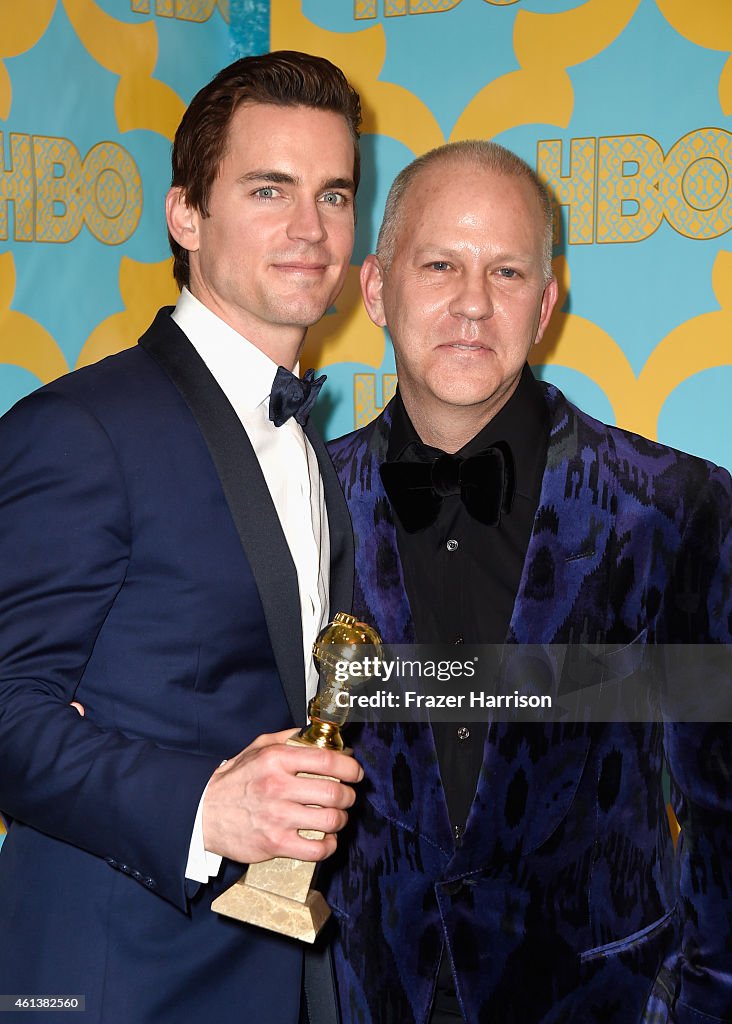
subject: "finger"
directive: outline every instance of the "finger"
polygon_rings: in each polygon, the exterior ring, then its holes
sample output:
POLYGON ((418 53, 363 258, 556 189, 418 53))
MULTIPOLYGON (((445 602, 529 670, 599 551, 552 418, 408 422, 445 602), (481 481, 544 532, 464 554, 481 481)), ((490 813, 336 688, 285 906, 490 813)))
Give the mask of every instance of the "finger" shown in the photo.
POLYGON ((263 778, 267 777, 274 781, 279 777, 282 783, 289 784, 294 776, 302 774, 339 779, 347 783, 358 783, 363 777, 363 770, 357 761, 351 757, 337 752, 311 747, 286 745, 279 742, 267 742, 271 737, 284 735, 280 733, 259 737, 247 748, 220 768, 219 773, 226 774, 236 771, 250 771, 256 766, 256 774, 263 778))
POLYGON ((311 807, 296 807, 287 827, 272 828, 268 834, 275 845, 286 843, 293 833, 299 832, 312 834, 307 837, 321 839, 326 834, 334 834, 342 830, 348 822, 348 816, 345 811, 334 808, 311 807))
POLYGON ((75 701, 70 702, 71 707, 75 708, 81 717, 85 717, 85 709, 83 705, 75 701))
POLYGON ((332 855, 336 851, 337 841, 334 834, 328 833, 321 839, 308 839, 300 836, 296 830, 280 844, 277 855, 304 861, 321 861, 332 855))
POLYGON ((315 832, 319 836, 336 834, 344 828, 348 820, 348 816, 345 811, 332 807, 308 807, 304 809, 303 818, 304 824, 298 827, 297 831, 315 832))
POLYGON ((256 814, 248 826, 258 832, 260 841, 269 836, 274 843, 279 843, 287 833, 301 829, 312 829, 328 833, 340 831, 347 822, 347 810, 353 805, 349 793, 339 793, 340 784, 325 782, 324 788, 310 788, 309 780, 303 780, 303 788, 283 799, 260 803, 256 814), (329 787, 338 787, 329 793, 329 787))
POLYGON ((302 773, 333 777, 347 783, 358 783, 363 777, 363 770, 358 762, 352 757, 339 752, 314 747, 298 746, 286 746, 283 751, 283 762, 293 774, 302 773))
POLYGON ((298 775, 291 783, 288 788, 288 794, 289 799, 301 805, 311 805, 347 809, 354 805, 356 794, 354 789, 331 778, 315 777, 307 775, 298 775))

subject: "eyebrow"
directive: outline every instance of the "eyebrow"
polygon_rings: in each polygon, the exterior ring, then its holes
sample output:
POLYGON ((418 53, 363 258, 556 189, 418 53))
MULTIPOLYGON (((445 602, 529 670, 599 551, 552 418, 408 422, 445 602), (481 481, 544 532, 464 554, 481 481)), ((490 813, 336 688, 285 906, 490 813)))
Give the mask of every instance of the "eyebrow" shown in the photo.
MULTIPOLYGON (((302 183, 301 178, 295 175, 280 171, 264 169, 244 173, 239 180, 243 182, 266 182, 274 184, 283 184, 297 186, 302 183)), ((345 178, 337 177, 328 179, 321 184, 320 188, 324 190, 338 188, 346 190, 355 191, 355 185, 352 178, 345 178)))
MULTIPOLYGON (((424 245, 415 251, 415 259, 419 260, 429 257, 435 260, 446 259, 451 259, 462 256, 463 250, 436 244, 434 245, 424 245)), ((525 254, 501 252, 496 254, 491 258, 499 263, 509 263, 514 262, 528 264, 533 262, 533 256, 525 254)))

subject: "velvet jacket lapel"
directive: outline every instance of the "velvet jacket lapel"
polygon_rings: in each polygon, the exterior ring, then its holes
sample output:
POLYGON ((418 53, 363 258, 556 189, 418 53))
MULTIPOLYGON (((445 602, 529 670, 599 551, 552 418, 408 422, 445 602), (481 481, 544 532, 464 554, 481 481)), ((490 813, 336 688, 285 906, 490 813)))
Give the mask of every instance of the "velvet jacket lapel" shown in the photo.
POLYGON ((406 644, 415 642, 414 627, 404 584, 403 571, 398 551, 396 530, 392 511, 381 482, 379 467, 386 459, 392 411, 389 405, 382 415, 361 434, 356 433, 329 445, 346 498, 351 517, 359 570, 355 583, 354 606, 357 613, 377 629, 387 644, 406 644))
MULTIPOLYGON (((267 622, 270 640, 290 710, 296 723, 305 723, 305 682, 302 661, 302 628, 296 571, 265 480, 250 441, 233 408, 196 350, 170 316, 171 307, 161 310, 139 343, 165 372, 179 391, 197 422, 211 454, 239 537, 255 578, 267 622)), ((344 500, 323 445, 309 428, 308 436, 316 452, 323 475, 331 534, 331 606, 337 601, 340 609, 349 608, 352 589, 352 542, 344 500)))
POLYGON ((570 642, 604 642, 607 636, 608 601, 581 602, 582 591, 589 576, 596 581, 596 592, 608 595, 613 551, 617 477, 612 450, 604 426, 578 413, 555 387, 545 384, 545 396, 550 412, 550 440, 538 506, 509 630, 508 642, 531 644, 570 642))

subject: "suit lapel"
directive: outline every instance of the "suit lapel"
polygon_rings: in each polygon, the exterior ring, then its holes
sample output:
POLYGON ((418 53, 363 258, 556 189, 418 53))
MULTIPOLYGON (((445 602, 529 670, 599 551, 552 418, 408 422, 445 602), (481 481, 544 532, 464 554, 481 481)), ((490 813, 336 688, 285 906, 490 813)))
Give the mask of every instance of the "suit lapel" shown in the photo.
POLYGON ((350 612, 353 604, 354 562, 353 535, 350 518, 343 493, 334 468, 319 431, 309 422, 304 431, 316 455, 323 482, 328 519, 330 546, 329 620, 338 612, 350 612))
POLYGON ((603 425, 579 413, 555 387, 545 385, 551 418, 550 441, 539 501, 511 620, 508 641, 522 643, 601 642, 607 629, 609 582, 613 549, 617 479, 612 451, 603 425))
POLYGON ((217 471, 231 515, 256 582, 266 619, 270 640, 284 690, 294 721, 299 724, 305 721, 305 683, 302 656, 302 624, 296 570, 265 480, 250 441, 235 411, 194 347, 170 316, 171 307, 161 311, 139 343, 167 374, 187 404, 201 431, 217 471))
POLYGON ((386 643, 405 644, 414 642, 414 627, 405 587, 393 515, 380 478, 379 467, 386 457, 391 420, 391 410, 389 407, 368 427, 334 443, 330 446, 351 516, 358 568, 354 605, 359 615, 376 628, 386 643))

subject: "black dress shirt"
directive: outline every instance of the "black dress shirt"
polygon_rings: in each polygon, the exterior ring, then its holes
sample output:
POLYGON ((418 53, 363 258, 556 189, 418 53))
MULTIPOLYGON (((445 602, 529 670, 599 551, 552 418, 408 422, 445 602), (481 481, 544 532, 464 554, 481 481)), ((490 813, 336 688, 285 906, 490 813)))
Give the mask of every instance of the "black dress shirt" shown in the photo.
MULTIPOLYGON (((498 526, 487 526, 470 517, 458 494, 444 498, 434 524, 412 534, 405 531, 395 514, 398 547, 418 643, 501 644, 506 639, 540 493, 548 445, 548 413, 540 386, 526 365, 514 394, 496 416, 456 454, 468 458, 498 441, 508 442, 514 458, 516 486, 510 510, 502 514, 498 526)), ((487 724, 475 722, 459 724, 434 722, 433 729, 442 780, 456 844, 460 843, 476 788, 482 760, 487 724)), ((389 461, 432 461, 444 453, 421 443, 397 391, 387 457, 389 461)), ((462 1019, 447 956, 443 958, 431 1022, 435 1024, 462 1019)))

